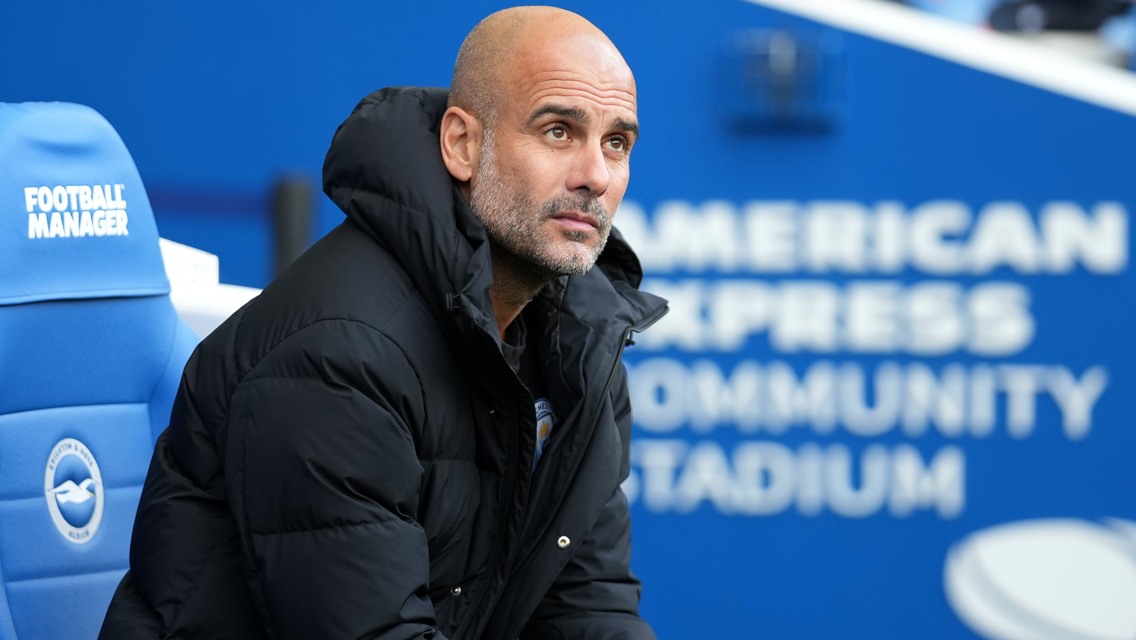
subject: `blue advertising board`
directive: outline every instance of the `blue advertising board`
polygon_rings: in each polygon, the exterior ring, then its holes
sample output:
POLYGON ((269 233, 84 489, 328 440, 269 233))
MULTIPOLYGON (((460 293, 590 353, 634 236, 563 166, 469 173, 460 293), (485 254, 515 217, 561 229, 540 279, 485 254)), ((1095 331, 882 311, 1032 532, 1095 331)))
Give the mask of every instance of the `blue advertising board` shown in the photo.
MULTIPOLYGON (((635 147, 631 187, 615 222, 643 258, 647 287, 671 299, 671 314, 626 350, 635 414, 633 473, 624 486, 633 510, 634 569, 644 582, 642 613, 663 640, 699 640, 706 637, 927 639, 1136 638, 1136 430, 1131 414, 1136 377, 1130 213, 1135 208, 1136 82, 1133 76, 887 3, 862 0, 726 0, 641 2, 563 1, 609 34, 636 74, 642 137, 635 147)), ((4 7, 12 29, 0 43, 0 100, 63 100, 92 105, 115 125, 137 163, 163 236, 220 254, 222 281, 263 287, 269 277, 268 189, 282 170, 317 178, 331 135, 359 98, 384 85, 447 85, 460 40, 478 20, 508 2, 324 3, 87 3, 53 0, 4 7)), ((343 219, 334 203, 320 199, 319 230, 325 232, 343 219)))
POLYGON ((632 474, 623 487, 633 505, 635 567, 645 583, 643 610, 664 639, 712 637, 819 638, 1136 638, 1136 432, 1132 427, 1136 311, 1129 267, 1129 213, 1136 205, 1131 156, 1136 130, 1133 115, 823 22, 754 6, 657 59, 656 66, 682 68, 672 79, 681 126, 651 126, 649 136, 666 136, 668 164, 639 172, 615 222, 636 249, 647 274, 643 287, 671 299, 671 313, 626 351, 635 419, 632 474), (727 101, 692 100, 677 88, 695 86, 709 76, 727 101), (752 98, 748 126, 738 126, 739 96, 752 98))

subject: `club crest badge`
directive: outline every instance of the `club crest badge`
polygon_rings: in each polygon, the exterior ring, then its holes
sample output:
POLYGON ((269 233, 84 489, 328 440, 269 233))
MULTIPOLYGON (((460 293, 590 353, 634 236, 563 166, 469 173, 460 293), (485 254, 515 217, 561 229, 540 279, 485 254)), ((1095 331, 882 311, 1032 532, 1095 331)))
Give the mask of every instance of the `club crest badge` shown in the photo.
POLYGON ((45 497, 53 522, 62 535, 72 543, 81 544, 90 541, 99 528, 103 514, 105 499, 100 470, 92 454, 84 444, 74 439, 68 438, 60 441, 54 446, 48 458, 45 473, 45 497))
POLYGON ((534 472, 543 452, 544 447, 556 424, 557 419, 550 401, 544 398, 541 398, 535 401, 536 421, 535 447, 533 465, 534 472))

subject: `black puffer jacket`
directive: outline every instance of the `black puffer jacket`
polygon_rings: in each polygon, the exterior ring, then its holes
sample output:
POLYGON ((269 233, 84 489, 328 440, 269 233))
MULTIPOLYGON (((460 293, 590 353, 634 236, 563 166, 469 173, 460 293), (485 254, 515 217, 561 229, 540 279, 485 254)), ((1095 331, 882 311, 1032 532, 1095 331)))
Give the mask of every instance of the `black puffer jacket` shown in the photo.
POLYGON ((487 238, 441 162, 437 134, 447 95, 444 89, 381 90, 364 99, 336 133, 325 164, 325 190, 349 218, 203 342, 187 365, 167 432, 160 438, 141 499, 131 549, 131 568, 114 597, 100 638, 367 638, 637 640, 655 637, 638 615, 639 583, 629 572, 630 538, 628 506, 619 486, 628 473, 630 410, 621 353, 632 331, 642 330, 665 312, 665 301, 636 290, 642 272, 632 251, 616 234, 590 273, 555 281, 525 309, 529 341, 537 343, 550 398, 562 418, 533 474, 534 400, 502 355, 489 297, 491 270, 487 238))

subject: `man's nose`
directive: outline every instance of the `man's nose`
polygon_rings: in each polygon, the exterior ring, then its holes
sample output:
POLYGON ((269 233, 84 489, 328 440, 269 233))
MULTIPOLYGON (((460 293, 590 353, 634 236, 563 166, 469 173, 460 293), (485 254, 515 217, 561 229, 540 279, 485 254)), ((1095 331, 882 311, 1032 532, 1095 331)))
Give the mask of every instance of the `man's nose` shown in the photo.
POLYGON ((568 178, 567 189, 572 192, 587 190, 594 198, 602 195, 610 185, 611 175, 600 142, 589 142, 578 149, 574 158, 573 169, 568 178))

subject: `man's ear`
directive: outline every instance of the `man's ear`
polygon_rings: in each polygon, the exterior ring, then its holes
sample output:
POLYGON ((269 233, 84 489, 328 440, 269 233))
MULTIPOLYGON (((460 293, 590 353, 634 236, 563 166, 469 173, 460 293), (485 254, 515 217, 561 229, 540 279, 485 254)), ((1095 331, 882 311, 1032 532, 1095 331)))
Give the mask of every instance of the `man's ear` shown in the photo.
POLYGON ((467 185, 472 178, 478 160, 482 138, 482 125, 473 115, 459 107, 449 107, 443 117, 440 130, 440 144, 443 160, 450 174, 463 185, 467 185))

